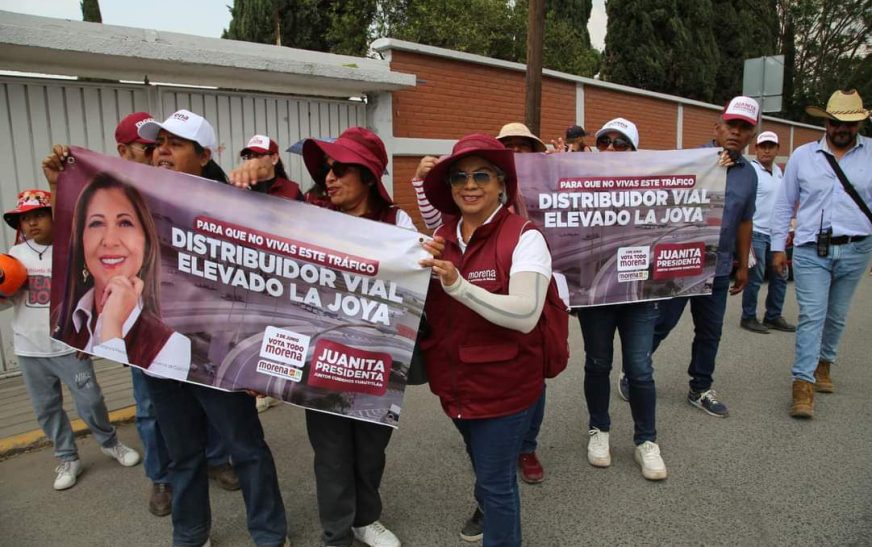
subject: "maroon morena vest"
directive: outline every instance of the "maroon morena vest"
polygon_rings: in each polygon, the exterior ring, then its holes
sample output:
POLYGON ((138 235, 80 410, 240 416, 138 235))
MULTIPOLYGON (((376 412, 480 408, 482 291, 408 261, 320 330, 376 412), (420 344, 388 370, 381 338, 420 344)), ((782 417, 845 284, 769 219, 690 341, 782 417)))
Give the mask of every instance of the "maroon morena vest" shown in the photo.
MULTIPOLYGON (((445 293, 438 278, 433 277, 424 310, 432 332, 421 344, 424 354, 431 391, 440 398, 444 411, 452 418, 473 419, 506 416, 526 409, 538 399, 543 387, 543 344, 540 330, 535 328, 528 334, 497 326, 445 293)), ((497 256, 496 236, 502 224, 511 214, 503 207, 490 222, 477 228, 470 240, 465 253, 461 253, 456 236, 456 229, 459 218, 452 218, 435 232, 446 239, 442 259, 451 261, 466 280, 495 294, 508 294, 510 272, 501 270, 497 256)))
POLYGON ((277 177, 267 193, 267 194, 295 201, 302 201, 304 198, 299 186, 297 183, 288 179, 277 177))

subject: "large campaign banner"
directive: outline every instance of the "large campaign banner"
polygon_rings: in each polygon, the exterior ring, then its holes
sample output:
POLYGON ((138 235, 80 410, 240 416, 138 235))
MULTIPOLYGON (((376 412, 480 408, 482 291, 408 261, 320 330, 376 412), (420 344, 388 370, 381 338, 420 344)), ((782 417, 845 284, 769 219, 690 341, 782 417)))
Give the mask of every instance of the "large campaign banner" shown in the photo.
POLYGON ((226 390, 254 390, 303 407, 395 427, 401 411, 406 379, 430 276, 417 262, 425 256, 417 232, 244 190, 205 179, 109 157, 74 146, 71 161, 61 174, 56 198, 52 301, 53 336, 82 351, 145 369, 149 374, 226 390))
POLYGON ((605 305, 711 293, 725 195, 726 169, 718 165, 718 148, 677 151, 647 151, 615 153, 518 154, 515 158, 525 212, 543 231, 552 253, 554 271, 566 277, 571 307, 605 305))

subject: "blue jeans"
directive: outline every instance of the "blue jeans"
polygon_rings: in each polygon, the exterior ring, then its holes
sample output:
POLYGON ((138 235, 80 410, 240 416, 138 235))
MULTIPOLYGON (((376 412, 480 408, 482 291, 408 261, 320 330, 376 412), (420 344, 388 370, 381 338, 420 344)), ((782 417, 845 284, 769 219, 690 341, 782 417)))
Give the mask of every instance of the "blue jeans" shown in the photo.
POLYGON ((73 397, 78 414, 87 425, 101 446, 110 447, 118 443, 115 428, 111 425, 101 389, 97 381, 91 359, 78 360, 73 352, 62 356, 46 357, 36 357, 18 356, 21 372, 38 421, 44 433, 53 442, 55 456, 62 461, 73 461, 78 459, 74 435, 69 418, 63 407, 62 384, 66 385, 73 397))
POLYGON ((483 528, 483 547, 512 547, 521 545, 520 498, 517 477, 517 462, 523 435, 529 427, 535 402, 531 407, 511 415, 484 419, 454 419, 453 422, 463 437, 475 474, 475 498, 484 515, 483 528))
POLYGON ((532 408, 532 412, 530 420, 530 425, 525 434, 522 441, 520 454, 530 454, 536 451, 538 444, 537 439, 544 417, 546 398, 546 386, 543 382, 543 388, 540 397, 532 408))
MULTIPOLYGON (((133 393, 136 404, 135 422, 144 450, 144 467, 146 475, 153 483, 164 484, 170 483, 170 469, 171 461, 168 450, 159 425, 151 396, 145 382, 145 375, 140 368, 131 367, 133 393)), ((229 457, 223 444, 220 434, 210 422, 207 437, 206 455, 209 466, 214 466, 229 463, 229 457)))
POLYGON ((792 370, 792 378, 814 383, 814 372, 820 360, 832 363, 836 360, 838 346, 853 294, 859 281, 867 270, 872 252, 872 236, 862 241, 830 247, 829 255, 824 258, 817 256, 815 244, 794 247, 793 261, 794 281, 799 310, 799 318, 796 335, 794 364, 792 370))
POLYGON ((655 328, 652 354, 658 348, 660 343, 665 339, 681 318, 686 304, 690 301, 695 331, 688 374, 691 376, 690 387, 695 392, 706 392, 712 385, 715 365, 722 329, 729 287, 729 276, 716 276, 713 280, 712 294, 708 295, 675 298, 659 302, 659 315, 655 328))
POLYGON ((620 334, 623 368, 629 383, 631 412, 634 420, 634 441, 637 445, 647 441, 656 442, 655 416, 656 404, 656 393, 653 375, 652 352, 654 329, 658 316, 658 305, 654 302, 636 303, 584 308, 578 312, 585 348, 585 367, 584 392, 590 417, 589 428, 610 431, 609 403, 610 399, 610 383, 609 378, 613 362, 614 337, 616 330, 620 334))
POLYGON ((274 461, 265 439, 252 397, 244 393, 220 391, 201 386, 176 381, 153 378, 146 375, 146 380, 173 465, 171 480, 173 491, 172 519, 173 523, 173 544, 180 546, 200 546, 208 539, 211 527, 206 451, 207 437, 207 420, 219 429, 239 479, 246 507, 248 528, 253 541, 260 546, 279 546, 284 544, 287 533, 286 514, 279 488, 274 461))
POLYGON ((770 243, 770 236, 757 232, 753 232, 752 239, 752 247, 757 261, 754 267, 749 268, 748 282, 742 296, 742 319, 756 319, 758 293, 766 272, 769 271, 769 286, 766 299, 764 320, 773 321, 781 316, 784 302, 787 284, 787 276, 772 271, 772 255, 770 243))
POLYGON ((153 483, 166 484, 170 483, 170 466, 171 462, 167 448, 159 426, 151 397, 146 384, 145 375, 140 368, 131 367, 133 393, 136 404, 136 413, 135 417, 136 427, 143 445, 145 474, 153 483))

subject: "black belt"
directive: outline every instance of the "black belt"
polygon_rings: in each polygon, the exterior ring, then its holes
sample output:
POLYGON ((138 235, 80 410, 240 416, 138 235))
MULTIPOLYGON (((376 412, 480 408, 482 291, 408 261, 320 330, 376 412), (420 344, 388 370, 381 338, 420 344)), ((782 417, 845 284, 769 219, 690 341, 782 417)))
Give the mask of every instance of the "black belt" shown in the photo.
POLYGON ((846 235, 842 236, 830 237, 830 244, 835 245, 841 245, 853 242, 857 242, 865 240, 869 236, 865 235, 861 235, 849 236, 846 235))

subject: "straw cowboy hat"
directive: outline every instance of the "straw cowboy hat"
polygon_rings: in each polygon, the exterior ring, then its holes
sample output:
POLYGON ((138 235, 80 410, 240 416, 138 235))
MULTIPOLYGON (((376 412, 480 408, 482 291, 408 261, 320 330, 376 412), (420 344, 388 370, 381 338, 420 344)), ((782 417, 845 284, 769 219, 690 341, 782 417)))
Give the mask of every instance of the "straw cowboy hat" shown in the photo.
POLYGON ((862 100, 856 88, 845 92, 839 90, 833 93, 828 102, 825 110, 817 106, 810 106, 806 108, 806 113, 814 117, 825 118, 846 122, 853 122, 862 121, 870 117, 870 110, 864 108, 862 100))
POLYGON ((504 125, 496 138, 501 142, 505 139, 511 137, 522 137, 530 140, 535 152, 545 152, 547 148, 543 141, 532 133, 528 127, 525 124, 517 122, 513 122, 504 125))

